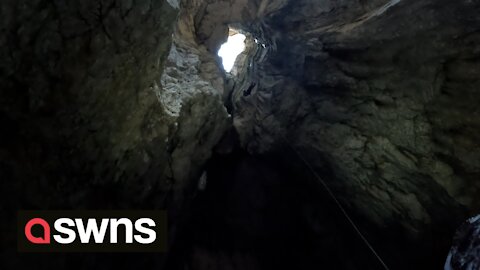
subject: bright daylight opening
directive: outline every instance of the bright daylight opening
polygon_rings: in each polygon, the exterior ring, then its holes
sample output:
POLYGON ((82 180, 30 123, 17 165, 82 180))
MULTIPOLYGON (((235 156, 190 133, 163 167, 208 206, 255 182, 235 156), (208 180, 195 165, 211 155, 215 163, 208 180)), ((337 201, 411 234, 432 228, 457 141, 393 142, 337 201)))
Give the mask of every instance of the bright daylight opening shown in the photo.
POLYGON ((238 55, 244 51, 245 47, 245 42, 246 36, 242 34, 236 34, 229 36, 227 42, 223 44, 218 52, 218 54, 222 59, 224 69, 226 72, 230 72, 234 65, 236 59, 238 55))

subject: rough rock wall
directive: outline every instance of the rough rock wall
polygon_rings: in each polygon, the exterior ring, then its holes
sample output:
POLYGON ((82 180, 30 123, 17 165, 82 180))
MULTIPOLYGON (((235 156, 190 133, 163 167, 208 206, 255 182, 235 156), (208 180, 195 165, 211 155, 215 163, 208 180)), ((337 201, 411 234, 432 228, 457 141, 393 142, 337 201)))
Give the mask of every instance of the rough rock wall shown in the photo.
MULTIPOLYGON (((366 229, 379 228, 373 235, 398 235, 401 241, 389 243, 399 249, 402 241, 425 244, 426 250, 439 250, 436 254, 422 255, 425 259, 440 262, 449 244, 454 229, 468 214, 480 211, 478 178, 480 174, 480 146, 476 139, 480 133, 479 108, 480 66, 478 60, 479 55, 480 5, 475 1, 320 1, 291 1, 285 9, 255 25, 245 26, 251 29, 261 29, 268 24, 270 43, 267 59, 258 64, 257 72, 249 78, 259 86, 248 96, 236 95, 234 121, 244 145, 252 153, 268 152, 282 144, 290 144, 299 150, 335 191, 343 202, 358 219, 372 222, 366 229)), ((242 91, 243 86, 233 91, 242 91)))
MULTIPOLYGON (((168 135, 168 125, 162 125, 162 109, 152 90, 154 82, 159 80, 165 57, 171 42, 171 34, 177 11, 164 1, 149 2, 145 1, 81 1, 70 3, 63 1, 13 1, 2 4, 2 40, 1 113, 2 119, 7 125, 3 134, 2 161, 7 169, 2 170, 3 178, 22 188, 25 183, 12 180, 17 178, 30 182, 56 183, 67 186, 88 179, 92 182, 131 180, 147 174, 152 156, 164 151, 154 140, 168 135)), ((32 196, 31 203, 39 206, 32 196)))
POLYGON ((2 126, 0 145, 0 194, 2 198, 2 247, 11 249, 16 246, 14 236, 16 211, 21 209, 116 208, 179 208, 187 188, 194 186, 213 147, 221 137, 227 125, 227 114, 221 99, 223 84, 214 61, 205 59, 187 46, 179 45, 184 35, 175 32, 180 1, 109 0, 55 1, 2 1, 0 12, 0 57, 0 117, 2 126), (168 70, 162 79, 164 67, 168 70), (173 33, 176 44, 172 45, 173 33))
POLYGON ((180 187, 184 187, 187 180, 191 180, 192 176, 200 177, 202 167, 211 154, 211 150, 218 142, 228 127, 231 121, 223 102, 224 88, 224 79, 216 56, 209 52, 205 46, 199 43, 194 24, 194 20, 199 8, 199 3, 192 1, 183 1, 181 7, 182 7, 173 37, 173 41, 160 82, 161 86, 155 88, 161 104, 168 115, 176 119, 175 125, 178 129, 177 136, 171 143, 175 145, 172 154, 172 168, 174 179, 180 183, 180 187))

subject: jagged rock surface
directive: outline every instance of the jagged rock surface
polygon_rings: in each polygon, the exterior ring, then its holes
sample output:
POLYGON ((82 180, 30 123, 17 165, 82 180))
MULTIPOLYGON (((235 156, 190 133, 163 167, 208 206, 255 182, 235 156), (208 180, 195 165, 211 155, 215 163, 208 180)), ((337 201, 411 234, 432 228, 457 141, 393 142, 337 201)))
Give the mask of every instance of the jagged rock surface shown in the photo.
POLYGON ((444 270, 457 270, 480 269, 480 215, 469 219, 458 229, 455 235, 452 248, 447 258, 444 270))

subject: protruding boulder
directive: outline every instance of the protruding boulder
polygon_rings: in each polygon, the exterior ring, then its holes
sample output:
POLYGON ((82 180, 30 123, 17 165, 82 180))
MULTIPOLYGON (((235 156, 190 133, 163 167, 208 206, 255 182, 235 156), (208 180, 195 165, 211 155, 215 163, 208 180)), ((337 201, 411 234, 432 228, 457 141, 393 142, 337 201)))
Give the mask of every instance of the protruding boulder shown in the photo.
POLYGON ((480 269, 480 215, 468 219, 457 231, 454 238, 452 248, 447 258, 444 270, 475 270, 480 269))

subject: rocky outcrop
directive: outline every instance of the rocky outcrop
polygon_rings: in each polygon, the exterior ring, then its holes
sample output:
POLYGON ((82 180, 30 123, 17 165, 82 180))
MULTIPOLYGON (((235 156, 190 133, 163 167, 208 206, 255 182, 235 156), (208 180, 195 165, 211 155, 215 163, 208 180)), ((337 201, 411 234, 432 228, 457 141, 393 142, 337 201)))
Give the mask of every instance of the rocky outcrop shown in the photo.
POLYGON ((454 238, 453 242, 453 246, 447 258, 444 270, 480 269, 480 216, 476 216, 471 218, 464 223, 457 231, 454 238))

